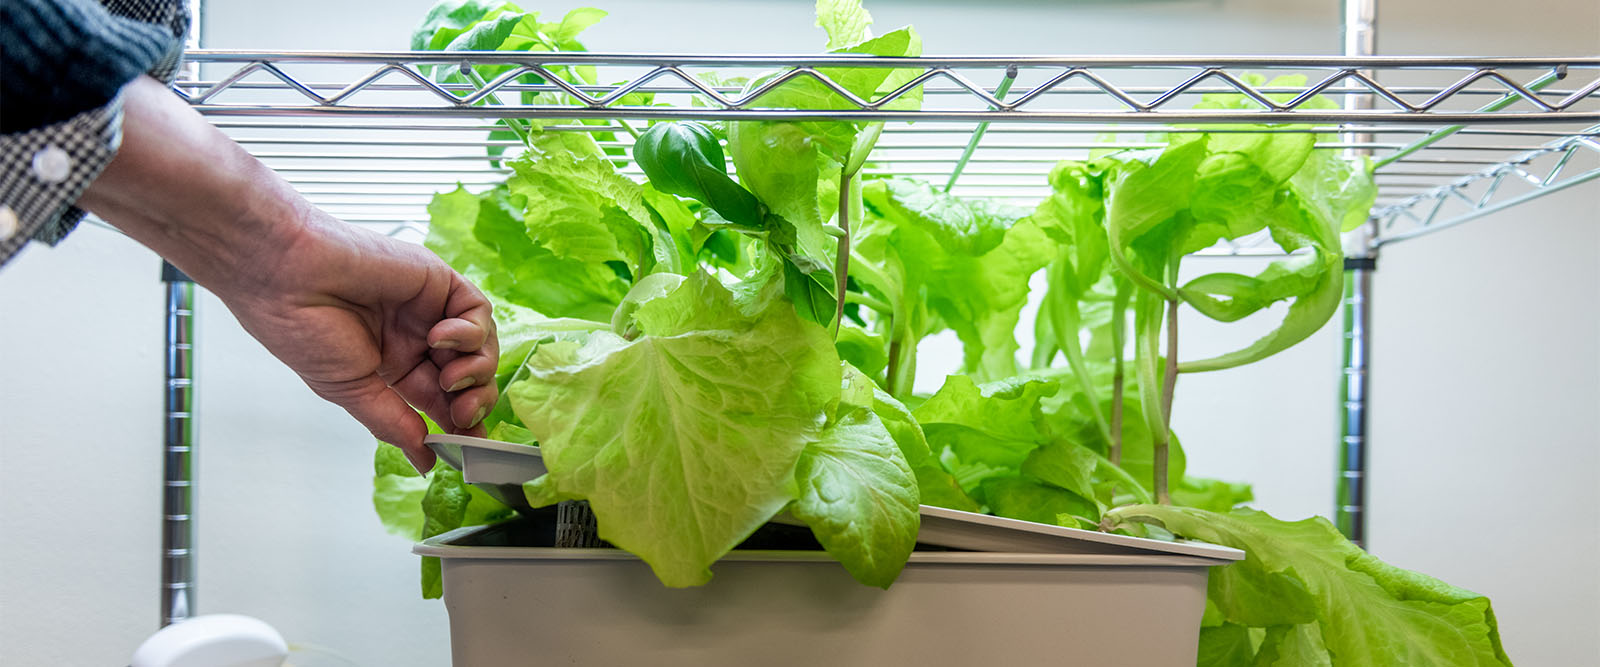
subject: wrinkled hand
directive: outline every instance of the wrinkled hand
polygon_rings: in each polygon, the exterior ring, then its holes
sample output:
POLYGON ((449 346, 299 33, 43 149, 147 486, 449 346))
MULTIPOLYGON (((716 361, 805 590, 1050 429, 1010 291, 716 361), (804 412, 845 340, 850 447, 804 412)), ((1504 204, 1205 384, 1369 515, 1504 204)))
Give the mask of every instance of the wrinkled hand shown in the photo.
POLYGON ((421 443, 427 428, 410 406, 420 409, 448 432, 482 435, 481 420, 498 399, 494 378, 499 350, 487 298, 431 252, 340 222, 314 207, 281 178, 206 121, 160 82, 143 75, 123 88, 123 139, 117 155, 77 202, 152 249, 219 296, 249 332, 321 396, 343 407, 380 439, 400 447, 419 471, 431 470, 435 456, 421 443))
POLYGON ((399 446, 421 473, 432 469, 434 456, 421 442, 427 430, 412 405, 449 432, 483 436, 482 420, 498 399, 494 380, 499 351, 489 302, 482 293, 429 251, 333 220, 312 209, 312 222, 280 256, 278 266, 266 283, 221 296, 246 329, 322 397, 344 408, 381 440, 399 446))

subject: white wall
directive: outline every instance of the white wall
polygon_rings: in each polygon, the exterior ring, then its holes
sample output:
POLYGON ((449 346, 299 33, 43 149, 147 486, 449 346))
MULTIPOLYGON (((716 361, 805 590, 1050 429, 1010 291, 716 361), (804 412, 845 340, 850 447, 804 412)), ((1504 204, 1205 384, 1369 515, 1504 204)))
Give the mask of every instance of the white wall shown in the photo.
MULTIPOLYGON (((1591 185, 1386 251, 1376 284, 1372 548, 1378 555, 1494 597, 1510 654, 1525 666, 1591 664, 1600 658, 1600 576, 1600 500, 1594 488, 1600 396, 1600 187, 1591 185)), ((86 227, 56 249, 30 248, 0 273, 0 665, 118 665, 158 621, 160 374, 163 304, 155 257, 112 231, 86 227)), ((316 398, 244 335, 222 306, 206 296, 199 305, 199 605, 203 612, 243 612, 266 618, 296 642, 326 647, 363 665, 446 665, 448 635, 442 605, 416 598, 415 562, 404 541, 383 534, 368 506, 371 444, 361 428, 316 398)), ((1262 0, 972 3, 881 1, 871 3, 881 27, 915 22, 933 53, 1328 53, 1337 49, 1337 2, 1289 3, 1262 0)), ((1295 350, 1249 369, 1183 378, 1176 422, 1197 473, 1254 482, 1262 508, 1289 518, 1324 512, 1331 506, 1338 340, 1330 329, 1295 350)), ((1547 0, 1516 3, 1388 0, 1380 17, 1382 52, 1495 55, 1571 54, 1599 51, 1600 4, 1547 0)), ((813 51, 809 1, 600 3, 614 14, 588 35, 589 44, 614 50, 813 51)), ((208 7, 207 45, 220 48, 398 49, 429 2, 215 1, 208 7)), ((1191 350, 1225 346, 1222 336, 1196 322, 1191 350)), ((311 654, 298 664, 336 664, 311 654)), ((534 7, 555 14, 573 4, 534 7)))

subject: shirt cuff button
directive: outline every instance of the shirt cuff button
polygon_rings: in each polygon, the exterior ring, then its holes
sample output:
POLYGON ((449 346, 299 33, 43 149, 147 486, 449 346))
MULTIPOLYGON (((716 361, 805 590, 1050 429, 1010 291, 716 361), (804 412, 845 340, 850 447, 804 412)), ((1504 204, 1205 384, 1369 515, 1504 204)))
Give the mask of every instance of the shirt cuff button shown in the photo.
POLYGON ((6 241, 12 238, 17 232, 19 228, 19 224, 17 216, 13 210, 8 206, 0 205, 0 242, 6 241))
POLYGON ((42 182, 52 184, 60 183, 66 180, 70 173, 72 160, 66 151, 55 145, 49 145, 34 154, 31 163, 32 170, 36 178, 42 182))

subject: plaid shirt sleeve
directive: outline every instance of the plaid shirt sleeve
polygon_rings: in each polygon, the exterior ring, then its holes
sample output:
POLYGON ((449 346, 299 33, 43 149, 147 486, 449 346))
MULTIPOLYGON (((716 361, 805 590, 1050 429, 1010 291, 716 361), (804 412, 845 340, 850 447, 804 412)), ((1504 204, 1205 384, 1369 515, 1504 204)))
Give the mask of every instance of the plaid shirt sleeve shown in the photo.
MULTIPOLYGON (((119 95, 102 107, 86 111, 61 122, 19 132, 0 135, 0 266, 4 265, 30 238, 53 245, 66 236, 84 216, 84 212, 73 205, 113 158, 121 140, 122 103, 119 95)), ((180 0, 104 0, 105 8, 114 15, 159 25, 177 37, 173 46, 148 73, 169 84, 180 66, 183 40, 189 21, 186 5, 180 0)))

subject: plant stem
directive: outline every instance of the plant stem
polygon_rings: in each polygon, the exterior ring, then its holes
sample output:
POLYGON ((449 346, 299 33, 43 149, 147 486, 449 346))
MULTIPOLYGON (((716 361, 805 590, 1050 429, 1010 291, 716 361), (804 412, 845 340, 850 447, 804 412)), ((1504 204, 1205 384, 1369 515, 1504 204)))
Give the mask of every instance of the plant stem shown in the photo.
POLYGON ((1170 436, 1164 415, 1160 413, 1162 385, 1159 342, 1163 317, 1162 300, 1157 295, 1141 290, 1136 297, 1136 317, 1135 330, 1137 375, 1141 412, 1153 440, 1152 487, 1156 493, 1157 502, 1166 503, 1168 481, 1166 450, 1170 436))
POLYGON ((639 139, 640 133, 635 129, 625 120, 620 118, 615 120, 619 126, 635 140, 639 139))
POLYGON ((848 280, 850 241, 849 205, 851 173, 841 168, 840 187, 837 224, 842 233, 838 239, 838 245, 835 270, 836 276, 836 307, 833 322, 833 332, 836 339, 842 323, 848 280))
POLYGON ((1064 255, 1049 267, 1053 289, 1045 296, 1050 302, 1049 315, 1054 328, 1057 347, 1064 353, 1070 367, 1091 407, 1091 415, 1099 434, 1109 443, 1113 440, 1112 431, 1100 409, 1100 401, 1083 355, 1080 339, 1081 317, 1077 301, 1079 293, 1072 266, 1064 255))
POLYGON ((846 294, 846 303, 852 303, 862 305, 882 314, 887 315, 892 315, 892 310, 888 303, 865 294, 857 292, 850 292, 846 294))
MULTIPOLYGON (((527 146, 531 148, 531 138, 527 131, 518 120, 511 118, 505 118, 500 121, 527 146)), ((488 84, 471 66, 459 69, 464 74, 480 89, 486 88, 488 84)), ((498 105, 503 105, 496 94, 490 93, 479 103, 498 105)))
POLYGON ((891 317, 891 339, 886 370, 886 384, 885 389, 890 395, 902 400, 909 397, 913 390, 916 373, 917 347, 918 341, 911 321, 910 306, 903 303, 903 299, 896 311, 891 317))
POLYGON ((1165 364, 1165 372, 1163 377, 1162 404, 1163 417, 1169 429, 1178 370, 1178 311, 1179 301, 1167 301, 1167 340, 1165 364))
POLYGON ((1129 303, 1131 287, 1125 282, 1116 281, 1112 315, 1113 379, 1110 429, 1112 434, 1109 451, 1109 461, 1120 466, 1122 452, 1123 436, 1125 381, 1126 313, 1129 303))
POLYGON ((1130 493, 1141 503, 1149 503, 1153 501, 1149 492, 1134 478, 1126 471, 1119 466, 1097 452, 1090 450, 1096 457, 1100 468, 1108 473, 1128 488, 1130 493))
MULTIPOLYGON (((885 380, 885 391, 896 398, 900 395, 897 385, 897 378, 902 350, 902 343, 897 337, 892 337, 889 346, 886 365, 885 380)), ((893 334, 893 320, 891 316, 891 337, 893 334)))
POLYGON ((1171 408, 1175 387, 1177 372, 1177 313, 1178 301, 1169 299, 1166 304, 1167 345, 1159 406, 1160 412, 1160 427, 1154 439, 1153 466, 1156 501, 1161 504, 1170 504, 1169 485, 1169 455, 1171 408))
POLYGON ((1142 273, 1135 268, 1127 256, 1120 239, 1120 235, 1116 226, 1108 226, 1108 237, 1110 245, 1110 251, 1109 256, 1114 267, 1120 271, 1138 286, 1155 293, 1165 299, 1171 300, 1180 298, 1176 290, 1142 273))

